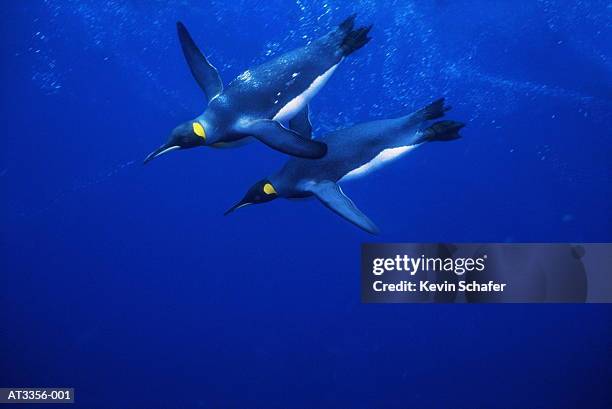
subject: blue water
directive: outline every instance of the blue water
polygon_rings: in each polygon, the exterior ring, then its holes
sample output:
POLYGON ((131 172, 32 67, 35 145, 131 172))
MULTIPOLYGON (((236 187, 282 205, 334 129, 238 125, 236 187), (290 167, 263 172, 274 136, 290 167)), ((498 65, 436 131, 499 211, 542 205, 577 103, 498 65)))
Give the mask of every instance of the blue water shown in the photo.
POLYGON ((5 3, 0 11, 1 91, 0 212, 0 386, 75 386, 79 408, 612 408, 612 307, 605 305, 361 305, 359 295, 359 253, 361 242, 448 241, 612 241, 612 7, 608 1, 357 1, 103 1, 49 0, 5 3), (403 115, 443 95, 454 108, 448 117, 468 123, 459 141, 426 145, 380 171, 343 188, 383 231, 376 238, 360 231, 314 201, 290 202, 279 200, 222 217, 223 211, 240 199, 250 185, 278 168, 287 158, 258 143, 234 150, 197 149, 171 153, 142 167, 143 156, 166 140, 172 127, 202 112, 206 102, 186 67, 175 34, 175 20, 183 20, 226 82, 252 66, 321 35, 355 11, 360 24, 374 23, 371 43, 347 59, 310 107, 315 135, 371 119, 403 115))

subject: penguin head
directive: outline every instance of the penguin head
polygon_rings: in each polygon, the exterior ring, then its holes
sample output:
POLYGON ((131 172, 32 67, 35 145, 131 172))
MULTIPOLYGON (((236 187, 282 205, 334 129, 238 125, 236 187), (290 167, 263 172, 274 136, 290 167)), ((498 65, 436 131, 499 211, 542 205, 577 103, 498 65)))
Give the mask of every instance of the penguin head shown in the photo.
POLYGON ((247 205, 254 204, 265 203, 277 198, 279 196, 275 188, 271 182, 265 179, 263 179, 252 186, 247 192, 241 201, 237 203, 225 212, 225 216, 237 209, 247 205))
POLYGON ((146 157, 144 161, 145 164, 155 158, 173 150, 180 149, 186 149, 205 145, 207 136, 204 125, 199 120, 193 120, 182 123, 173 130, 167 143, 161 146, 146 157))

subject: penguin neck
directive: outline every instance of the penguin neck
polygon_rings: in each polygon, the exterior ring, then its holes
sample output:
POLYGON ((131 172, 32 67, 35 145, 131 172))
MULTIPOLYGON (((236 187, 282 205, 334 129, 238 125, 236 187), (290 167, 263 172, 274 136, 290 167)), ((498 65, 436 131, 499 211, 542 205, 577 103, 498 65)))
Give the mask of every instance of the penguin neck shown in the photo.
POLYGON ((235 138, 228 138, 229 135, 233 134, 232 130, 234 127, 235 117, 225 109, 217 104, 211 104, 198 118, 198 119, 206 129, 207 137, 210 133, 210 137, 206 142, 211 144, 222 141, 230 141, 235 138))

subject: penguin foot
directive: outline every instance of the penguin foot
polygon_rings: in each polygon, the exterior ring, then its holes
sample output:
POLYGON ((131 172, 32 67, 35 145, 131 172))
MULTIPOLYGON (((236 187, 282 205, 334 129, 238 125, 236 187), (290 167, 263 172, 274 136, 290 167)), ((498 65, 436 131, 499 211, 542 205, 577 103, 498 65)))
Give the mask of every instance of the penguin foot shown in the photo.
POLYGON ((422 114, 424 120, 431 120, 441 118, 445 113, 451 109, 451 107, 445 104, 445 98, 439 98, 423 108, 419 113, 422 114))
POLYGON ((340 25, 340 29, 345 33, 340 44, 340 47, 344 56, 347 56, 361 48, 371 40, 371 37, 368 37, 368 34, 372 28, 372 25, 365 27, 361 27, 355 30, 353 30, 355 15, 352 15, 340 25))
POLYGON ((440 121, 433 124, 429 127, 425 129, 422 137, 420 142, 433 141, 448 141, 458 139, 462 136, 457 132, 466 125, 464 123, 453 121, 447 120, 445 121, 440 121))

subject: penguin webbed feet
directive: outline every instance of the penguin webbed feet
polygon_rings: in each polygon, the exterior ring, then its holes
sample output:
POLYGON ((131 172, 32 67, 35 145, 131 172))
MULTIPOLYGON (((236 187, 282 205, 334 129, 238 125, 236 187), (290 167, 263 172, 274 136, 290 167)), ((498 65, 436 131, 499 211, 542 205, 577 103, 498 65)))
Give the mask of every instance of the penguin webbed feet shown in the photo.
POLYGON ((368 34, 374 25, 368 25, 370 26, 361 27, 355 30, 348 32, 342 40, 341 47, 344 56, 347 56, 366 45, 371 39, 368 34))
POLYGON ((341 23, 338 27, 341 37, 340 47, 344 56, 347 56, 367 44, 371 39, 368 35, 373 25, 365 26, 354 29, 354 25, 356 17, 356 14, 352 14, 341 23))
POLYGON ((419 112, 423 117, 424 120, 431 120, 440 118, 444 116, 446 112, 450 110, 452 106, 445 105, 445 98, 439 98, 426 106, 419 111, 419 112))
POLYGON ((422 137, 420 142, 443 141, 448 141, 455 140, 461 138, 459 131, 466 125, 460 122, 449 120, 445 120, 436 122, 424 130, 422 137))

